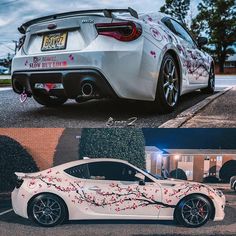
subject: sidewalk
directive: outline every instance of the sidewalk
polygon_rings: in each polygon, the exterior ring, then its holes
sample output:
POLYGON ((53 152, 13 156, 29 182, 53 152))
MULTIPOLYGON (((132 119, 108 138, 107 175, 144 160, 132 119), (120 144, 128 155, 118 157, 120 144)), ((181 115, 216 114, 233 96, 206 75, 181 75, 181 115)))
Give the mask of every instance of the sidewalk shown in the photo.
POLYGON ((218 97, 201 110, 184 124, 180 127, 189 128, 194 128, 198 127, 207 128, 229 128, 236 127, 236 87, 234 87, 228 91, 221 96, 218 97))
POLYGON ((209 97, 192 107, 181 113, 175 118, 168 121, 160 126, 159 128, 215 128, 229 128, 236 127, 236 86, 234 87, 228 88, 209 97))

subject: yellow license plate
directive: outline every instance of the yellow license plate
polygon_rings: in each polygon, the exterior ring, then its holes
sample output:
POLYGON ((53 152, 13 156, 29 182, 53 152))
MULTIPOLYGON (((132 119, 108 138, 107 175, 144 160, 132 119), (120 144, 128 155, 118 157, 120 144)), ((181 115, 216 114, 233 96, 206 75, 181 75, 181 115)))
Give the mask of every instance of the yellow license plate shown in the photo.
POLYGON ((57 50, 61 50, 66 48, 67 38, 67 32, 59 32, 61 33, 57 33, 46 35, 43 36, 43 40, 41 49, 42 51, 57 50))

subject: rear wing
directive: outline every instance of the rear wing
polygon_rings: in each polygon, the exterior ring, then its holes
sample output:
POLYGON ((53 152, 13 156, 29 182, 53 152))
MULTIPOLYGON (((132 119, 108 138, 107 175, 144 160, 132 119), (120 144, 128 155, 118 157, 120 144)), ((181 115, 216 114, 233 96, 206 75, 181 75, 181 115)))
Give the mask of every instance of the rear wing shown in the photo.
POLYGON ((21 25, 18 29, 19 32, 23 34, 25 34, 28 27, 36 23, 48 21, 52 20, 65 18, 69 16, 82 15, 82 14, 91 13, 103 13, 105 17, 112 18, 113 16, 112 12, 113 13, 130 13, 130 15, 138 19, 138 15, 136 11, 133 9, 129 7, 128 9, 102 9, 86 10, 69 12, 61 13, 47 16, 38 18, 27 22, 21 25))

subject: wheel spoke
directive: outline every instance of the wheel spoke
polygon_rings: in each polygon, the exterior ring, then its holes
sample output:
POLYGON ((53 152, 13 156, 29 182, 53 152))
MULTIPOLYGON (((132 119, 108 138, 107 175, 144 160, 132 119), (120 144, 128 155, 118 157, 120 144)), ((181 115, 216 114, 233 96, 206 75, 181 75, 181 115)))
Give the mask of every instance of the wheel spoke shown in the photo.
POLYGON ((38 214, 43 212, 43 210, 38 210, 40 211, 34 211, 35 214, 38 214))
POLYGON ((166 99, 167 100, 168 100, 169 92, 170 92, 170 88, 168 87, 165 95, 166 99))
POLYGON ((49 207, 50 203, 50 199, 48 197, 47 200, 46 206, 49 207))
POLYGON ((169 77, 169 75, 164 71, 163 73, 164 77, 168 79, 169 77))
POLYGON ((170 91, 168 97, 168 101, 171 106, 172 103, 172 95, 173 97, 172 93, 173 95, 173 90, 170 89, 170 91))
POLYGON ((195 217, 197 221, 198 225, 199 223, 199 219, 197 215, 195 215, 195 217))
POLYGON ((165 89, 169 84, 169 82, 166 82, 163 86, 165 89))
POLYGON ((46 207, 45 202, 44 204, 43 200, 40 199, 40 200, 44 207, 46 207))
POLYGON ((52 203, 49 207, 52 208, 52 206, 53 206, 57 203, 55 201, 53 202, 52 203))
POLYGON ((173 66, 171 73, 172 78, 173 77, 175 72, 175 66, 173 66))

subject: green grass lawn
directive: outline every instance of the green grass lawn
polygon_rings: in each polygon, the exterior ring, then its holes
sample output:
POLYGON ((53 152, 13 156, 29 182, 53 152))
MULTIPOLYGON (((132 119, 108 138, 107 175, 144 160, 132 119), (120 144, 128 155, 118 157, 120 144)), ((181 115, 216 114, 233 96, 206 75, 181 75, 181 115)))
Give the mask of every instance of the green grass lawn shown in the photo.
POLYGON ((11 82, 10 75, 0 75, 0 86, 2 87, 3 86, 7 86, 11 85, 11 82))

